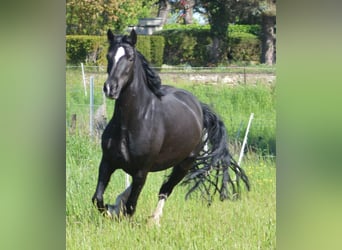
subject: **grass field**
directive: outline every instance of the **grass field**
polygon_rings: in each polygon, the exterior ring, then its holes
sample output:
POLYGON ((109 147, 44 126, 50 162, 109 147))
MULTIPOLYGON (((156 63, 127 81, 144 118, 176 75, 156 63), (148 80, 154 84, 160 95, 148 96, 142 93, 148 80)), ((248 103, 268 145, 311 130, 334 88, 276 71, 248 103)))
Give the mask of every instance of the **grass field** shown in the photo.
MULTIPOLYGON (((242 190, 242 199, 235 201, 222 201, 216 200, 209 208, 206 202, 195 198, 185 201, 186 187, 178 185, 166 203, 161 221, 161 227, 154 226, 147 223, 147 218, 153 211, 157 203, 157 194, 167 172, 150 173, 138 202, 136 214, 130 219, 115 221, 107 219, 101 216, 91 203, 91 198, 95 190, 101 151, 98 141, 88 136, 87 127, 88 102, 89 98, 84 96, 80 74, 73 72, 67 72, 67 120, 71 114, 76 113, 78 118, 78 129, 71 134, 68 129, 66 139, 67 144, 66 161, 66 245, 67 249, 227 249, 276 249, 276 172, 275 161, 273 157, 265 157, 264 151, 270 154, 269 146, 271 141, 275 139, 275 88, 262 85, 240 86, 233 89, 222 86, 201 85, 197 86, 180 82, 176 84, 191 91, 203 101, 211 104, 224 121, 232 138, 234 138, 242 122, 247 123, 250 112, 254 112, 256 117, 251 130, 251 138, 263 137, 266 146, 255 150, 249 150, 241 165, 245 170, 251 182, 251 191, 242 190)), ((125 187, 125 180, 124 173, 118 169, 113 175, 104 197, 106 203, 113 203, 116 197, 125 187)), ((105 76, 97 76, 95 80, 96 104, 102 104, 101 89, 105 76)), ((112 114, 113 102, 107 101, 108 114, 112 114)), ((236 151, 233 156, 238 156, 236 151)))
MULTIPOLYGON (((165 206, 160 228, 146 223, 148 217, 153 211, 157 202, 157 195, 166 173, 162 172, 149 174, 147 182, 139 199, 136 213, 131 220, 112 221, 101 216, 91 203, 91 198, 96 186, 98 165, 101 156, 100 147, 88 137, 83 135, 68 136, 67 143, 67 149, 66 178, 67 182, 66 235, 67 249, 275 249, 276 207, 275 176, 276 170, 274 161, 267 161, 254 155, 246 158, 242 165, 251 181, 252 190, 248 193, 243 189, 242 199, 234 202, 228 201, 223 202, 216 200, 209 208, 205 202, 195 198, 185 201, 184 196, 186 187, 177 186, 165 206)), ((113 175, 104 197, 108 203, 114 203, 115 198, 125 187, 125 180, 124 173, 118 170, 113 175)))

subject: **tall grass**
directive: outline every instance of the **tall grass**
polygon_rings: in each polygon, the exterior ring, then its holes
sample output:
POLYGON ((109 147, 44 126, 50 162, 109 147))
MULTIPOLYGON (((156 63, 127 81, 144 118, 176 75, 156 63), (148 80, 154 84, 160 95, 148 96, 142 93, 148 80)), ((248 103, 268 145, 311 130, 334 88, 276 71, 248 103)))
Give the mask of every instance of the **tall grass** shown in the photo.
MULTIPOLYGON (((82 134, 75 134, 67 136, 66 172, 67 189, 66 198, 66 249, 275 249, 275 227, 276 223, 275 210, 275 161, 266 161, 254 154, 242 163, 251 181, 252 189, 248 194, 244 189, 241 200, 233 202, 216 200, 209 208, 205 202, 195 198, 185 201, 186 187, 178 185, 166 203, 160 228, 147 224, 147 218, 154 211, 157 201, 157 194, 166 174, 166 172, 150 173, 145 186, 139 199, 136 214, 130 219, 125 219, 121 221, 113 221, 102 217, 91 203, 91 197, 95 190, 101 153, 99 144, 91 138, 82 134)), ((125 187, 124 173, 118 169, 113 175, 110 183, 104 196, 105 202, 113 203, 116 197, 125 187)))

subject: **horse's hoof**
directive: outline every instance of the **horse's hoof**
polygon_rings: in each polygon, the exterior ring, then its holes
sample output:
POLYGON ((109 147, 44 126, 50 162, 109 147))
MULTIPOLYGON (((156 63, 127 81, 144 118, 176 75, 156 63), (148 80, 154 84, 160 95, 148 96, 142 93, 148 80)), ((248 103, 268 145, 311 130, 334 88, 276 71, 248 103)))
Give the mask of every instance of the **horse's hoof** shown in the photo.
POLYGON ((113 214, 108 210, 106 210, 106 212, 104 214, 105 217, 109 219, 113 219, 113 214))
POLYGON ((106 209, 106 214, 111 218, 113 218, 116 214, 115 215, 115 210, 114 206, 107 204, 105 205, 106 209))
POLYGON ((119 206, 115 205, 106 204, 107 212, 111 217, 112 218, 120 219, 121 218, 126 216, 126 214, 125 214, 123 209, 119 206))
POLYGON ((148 225, 152 226, 156 226, 160 227, 160 218, 159 216, 151 215, 148 219, 148 225))

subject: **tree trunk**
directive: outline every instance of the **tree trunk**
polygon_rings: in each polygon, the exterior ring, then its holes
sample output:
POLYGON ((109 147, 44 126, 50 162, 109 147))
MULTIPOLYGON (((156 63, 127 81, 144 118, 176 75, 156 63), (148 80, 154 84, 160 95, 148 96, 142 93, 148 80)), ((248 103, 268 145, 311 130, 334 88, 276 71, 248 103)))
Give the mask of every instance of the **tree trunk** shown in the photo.
POLYGON ((171 8, 171 6, 169 2, 167 1, 169 0, 159 0, 159 4, 158 15, 159 18, 162 18, 162 25, 166 24, 169 12, 170 12, 171 8))
POLYGON ((211 34, 212 42, 208 47, 208 54, 209 58, 210 66, 216 66, 221 63, 226 64, 228 61, 227 51, 228 45, 227 33, 228 27, 228 22, 222 23, 219 18, 214 20, 212 20, 210 32, 211 34), (216 22, 221 22, 220 25, 217 25, 216 22))
POLYGON ((261 63, 264 63, 268 65, 272 65, 276 63, 276 39, 274 30, 275 28, 276 21, 276 17, 275 16, 263 15, 262 18, 262 40, 261 63))
POLYGON ((212 42, 208 47, 209 65, 207 66, 216 66, 221 63, 226 63, 227 61, 227 44, 226 40, 223 39, 218 36, 212 36, 212 42))
POLYGON ((192 24, 193 22, 193 8, 195 4, 195 1, 191 0, 187 0, 185 1, 184 2, 184 24, 192 24))
POLYGON ((210 4, 210 9, 208 9, 208 17, 210 25, 210 31, 212 42, 208 47, 208 58, 211 66, 216 66, 222 63, 225 64, 228 62, 227 52, 228 44, 228 39, 227 35, 228 27, 230 20, 230 13, 228 8, 224 8, 221 1, 211 1, 210 4))

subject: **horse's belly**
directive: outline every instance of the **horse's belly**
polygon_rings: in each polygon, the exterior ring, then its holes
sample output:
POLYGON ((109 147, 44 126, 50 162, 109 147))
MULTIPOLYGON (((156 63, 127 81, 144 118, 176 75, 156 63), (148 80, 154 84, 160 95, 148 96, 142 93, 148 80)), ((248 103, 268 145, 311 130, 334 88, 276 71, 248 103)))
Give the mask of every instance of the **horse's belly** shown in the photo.
POLYGON ((159 171, 164 170, 168 168, 172 167, 180 163, 190 156, 192 156, 192 149, 191 151, 187 151, 181 152, 177 150, 174 151, 166 152, 160 154, 158 158, 152 168, 151 171, 159 171))
POLYGON ((198 153, 198 148, 201 142, 202 135, 200 130, 195 129, 192 131, 184 130, 183 132, 177 135, 172 136, 164 141, 164 143, 152 169, 152 171, 157 171, 166 169, 175 165, 181 162, 185 159, 193 156, 198 153))

